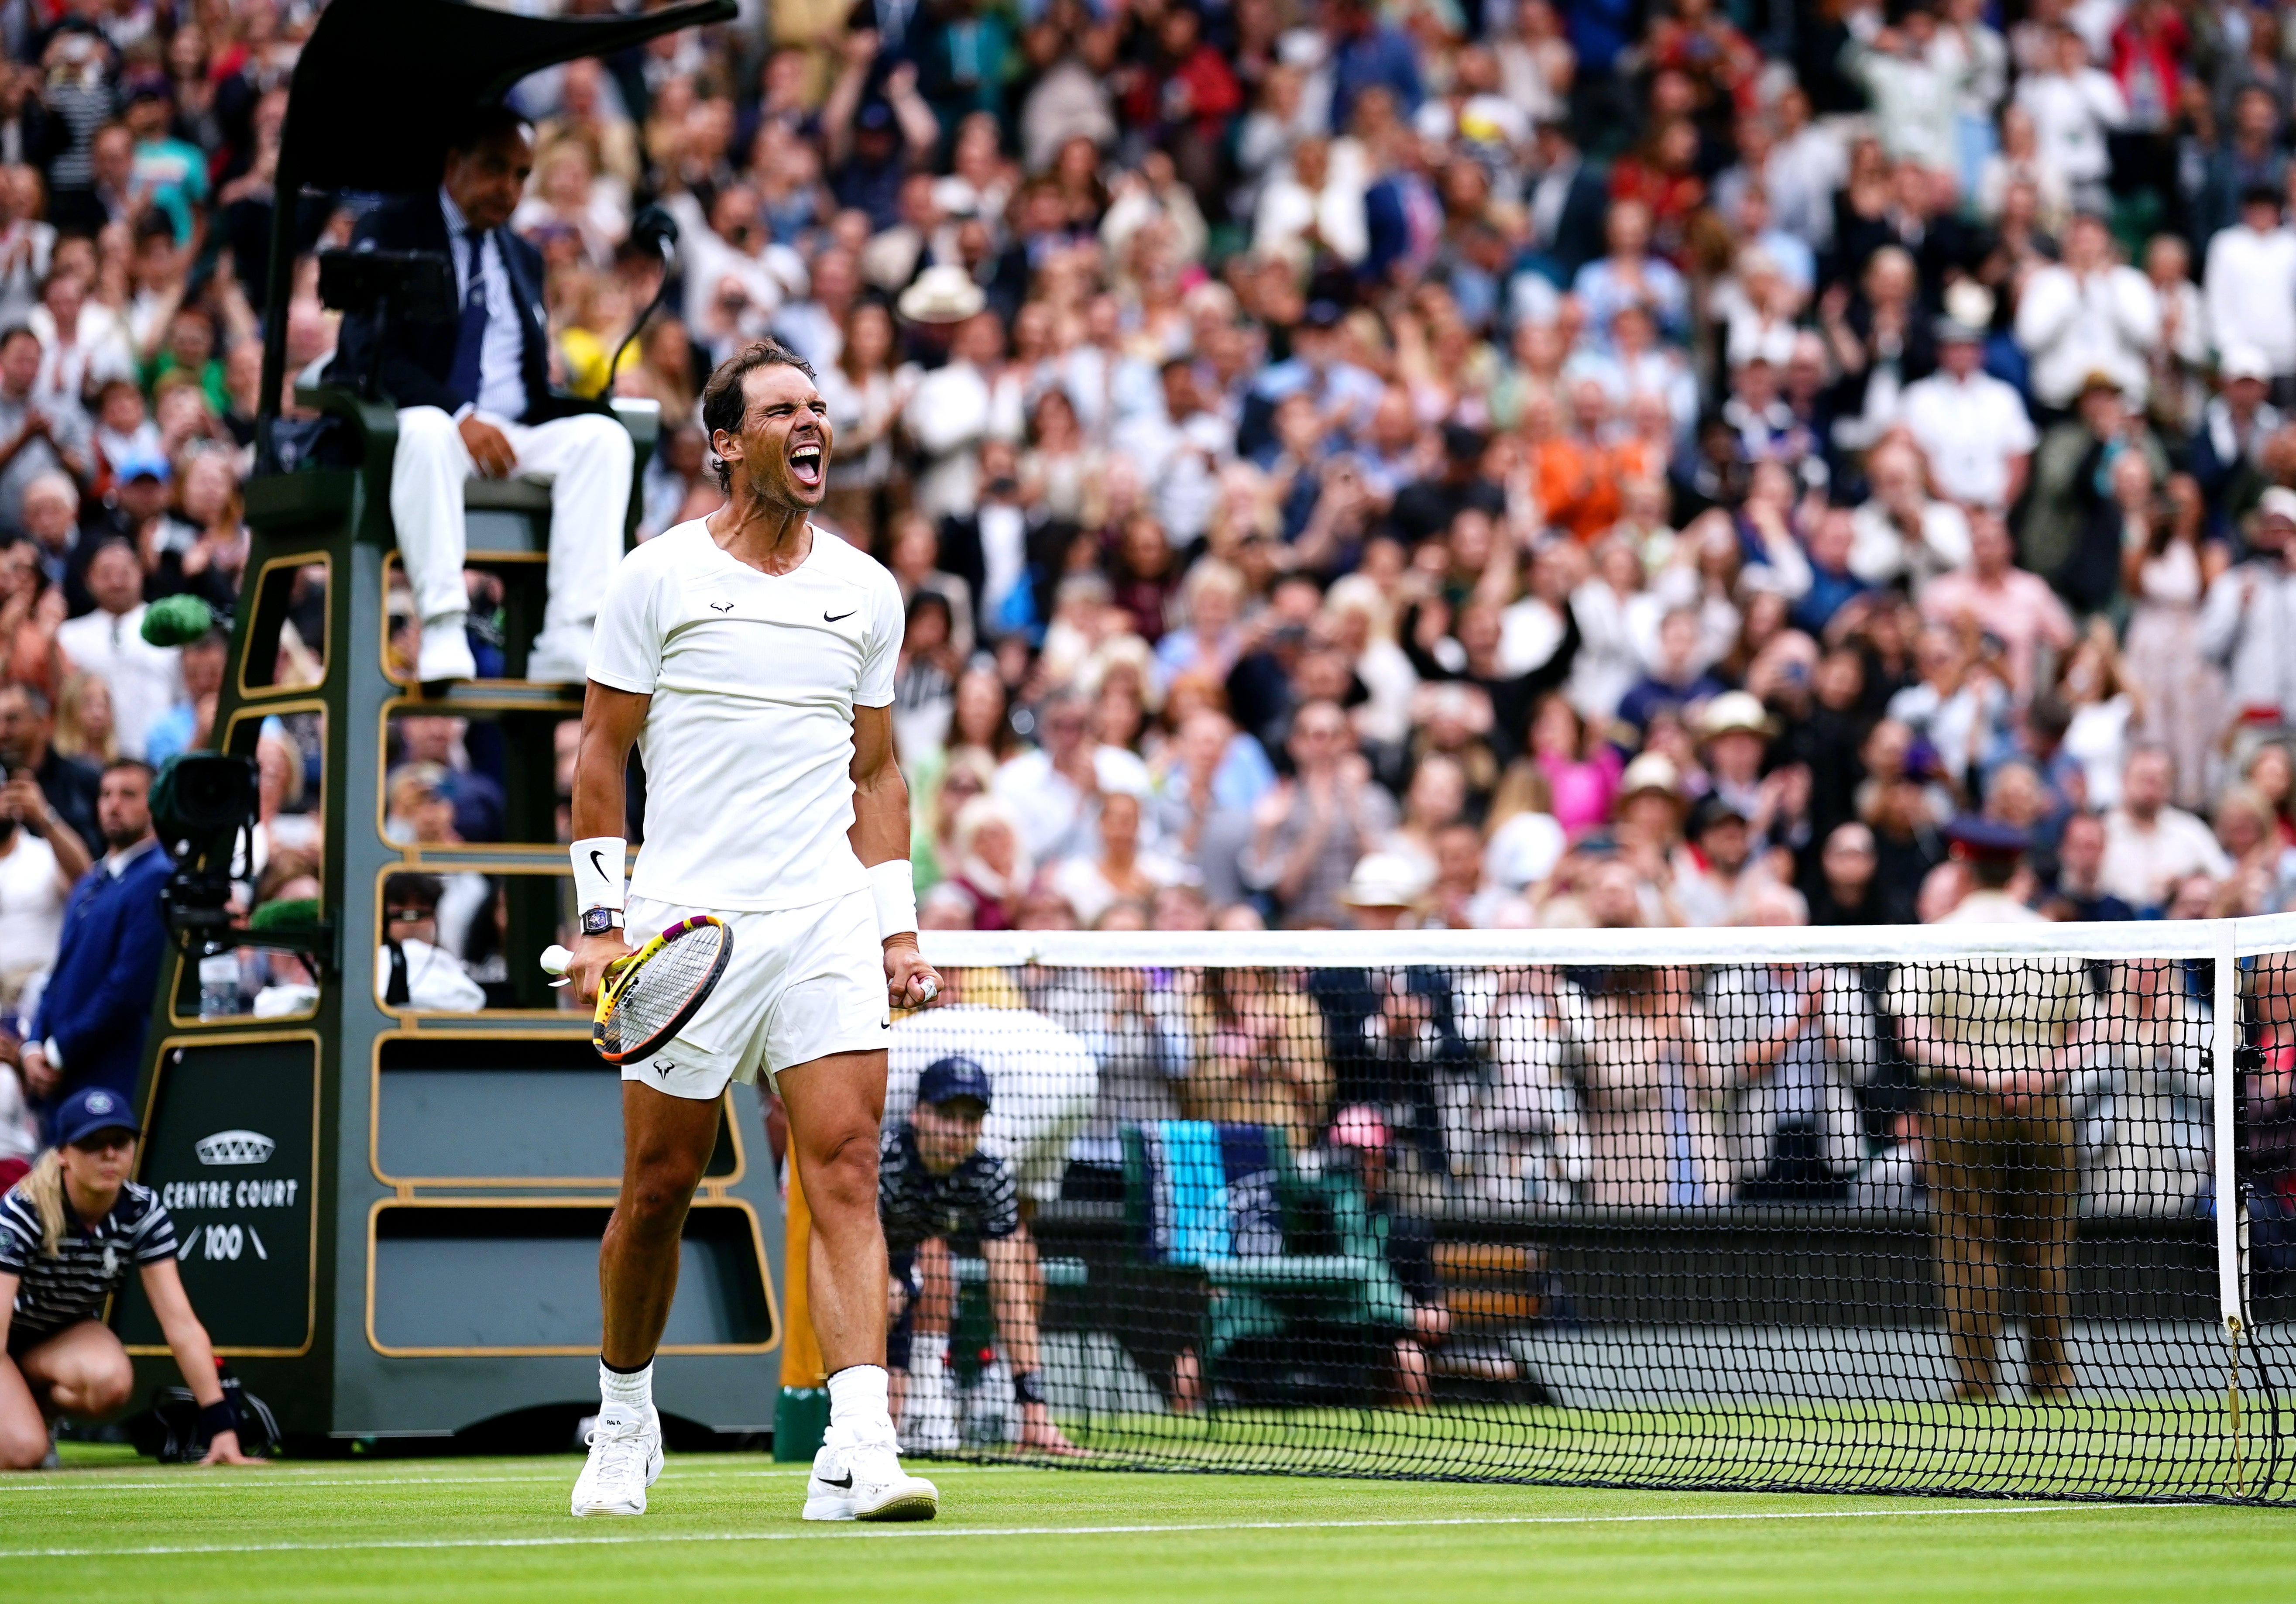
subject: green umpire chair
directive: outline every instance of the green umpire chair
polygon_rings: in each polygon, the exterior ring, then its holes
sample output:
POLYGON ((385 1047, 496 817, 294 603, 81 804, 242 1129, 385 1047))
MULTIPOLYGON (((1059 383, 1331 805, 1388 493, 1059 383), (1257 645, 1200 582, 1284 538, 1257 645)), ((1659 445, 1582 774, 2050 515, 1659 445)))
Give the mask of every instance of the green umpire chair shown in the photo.
MULTIPOLYGON (((562 1446, 595 1401, 597 1243, 620 1184, 620 1077, 590 1049, 586 1015, 564 1008, 536 962, 561 928, 568 870, 557 817, 554 736, 580 712, 582 687, 527 681, 522 659, 545 601, 549 489, 521 480, 472 484, 466 499, 469 563, 498 589, 504 671, 435 692, 408 682, 392 599, 398 557, 389 497, 398 418, 387 399, 323 386, 296 392, 303 420, 262 419, 265 450, 245 497, 252 544, 210 736, 216 752, 265 762, 267 809, 282 752, 316 752, 316 804, 318 894, 291 943, 259 927, 183 932, 160 972, 140 1090, 147 1133, 138 1177, 159 1189, 179 1223, 184 1282, 224 1356, 299 1447, 495 1430, 504 1444, 562 1446), (494 956, 482 1010, 442 1011, 378 990, 387 886, 410 872, 459 888, 494 956), (438 713, 462 720, 464 744, 502 758, 499 840, 414 838, 392 818, 393 754, 439 735, 438 713), (201 983, 203 957, 248 977, 234 1007, 201 983)), ((283 139, 278 191, 421 192, 434 184, 447 127, 542 66, 634 47, 656 33, 731 18, 731 0, 701 0, 610 19, 534 18, 446 0, 332 0, 299 56, 283 139)), ((775 1169, 757 1098, 736 1087, 689 1221, 656 1397, 665 1417, 719 1434, 769 1430, 774 1415, 783 1228, 775 1169)), ((279 398, 296 206, 283 205, 270 259, 266 395, 279 398)), ((152 1311, 131 1291, 112 1313, 147 1390, 174 1378, 152 1311)), ((614 404, 642 469, 660 424, 650 405, 614 404)), ((193 858, 211 869, 237 863, 230 833, 193 858)), ((291 843, 266 825, 255 843, 275 861, 291 843)))

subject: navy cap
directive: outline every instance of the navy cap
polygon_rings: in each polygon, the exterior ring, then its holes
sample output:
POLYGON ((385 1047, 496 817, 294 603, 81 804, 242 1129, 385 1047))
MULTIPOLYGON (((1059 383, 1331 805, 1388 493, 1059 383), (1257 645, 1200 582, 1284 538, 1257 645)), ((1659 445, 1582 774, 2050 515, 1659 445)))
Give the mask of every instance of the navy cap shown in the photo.
POLYGON ((1954 819, 1946 828, 1947 840, 1966 856, 1980 859, 2014 859, 2030 850, 2031 843, 2029 832, 2013 824, 1976 815, 1963 815, 1954 819))
POLYGON ((924 1069, 918 1083, 917 1101, 937 1106, 960 1098, 971 1098, 980 1103, 985 1110, 992 1101, 989 1079, 978 1062, 964 1056, 953 1055, 934 1061, 924 1069))
POLYGON ((113 1090, 96 1086, 82 1088, 68 1096, 55 1111, 52 1126, 54 1139, 59 1146, 78 1143, 100 1131, 117 1129, 140 1135, 140 1128, 127 1098, 113 1090))

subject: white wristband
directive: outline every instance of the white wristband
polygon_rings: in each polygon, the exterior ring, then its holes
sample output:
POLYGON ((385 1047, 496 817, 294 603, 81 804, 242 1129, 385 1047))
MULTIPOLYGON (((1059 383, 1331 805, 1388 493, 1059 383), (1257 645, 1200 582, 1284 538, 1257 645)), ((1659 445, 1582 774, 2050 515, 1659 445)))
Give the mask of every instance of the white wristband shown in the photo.
POLYGON ((627 843, 620 837, 595 837, 575 841, 570 849, 578 913, 599 907, 619 910, 624 909, 627 843))
POLYGON ((917 932, 918 919, 912 865, 909 860, 896 860, 868 867, 865 871, 875 908, 880 941, 899 934, 917 932))

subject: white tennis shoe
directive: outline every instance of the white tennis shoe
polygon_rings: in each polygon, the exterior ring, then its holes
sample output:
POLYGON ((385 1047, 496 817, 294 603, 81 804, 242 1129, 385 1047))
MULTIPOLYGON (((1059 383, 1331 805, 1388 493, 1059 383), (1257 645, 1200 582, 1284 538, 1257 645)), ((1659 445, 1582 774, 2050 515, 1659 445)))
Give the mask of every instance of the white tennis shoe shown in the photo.
POLYGON ((649 1405, 643 1412, 623 1406, 609 1405, 602 1410, 588 1437, 588 1457, 571 1493, 571 1513, 575 1516, 641 1516, 647 1508, 646 1490, 658 1477, 663 1466, 660 1423, 657 1411, 649 1405))
POLYGON ((889 1424, 872 1427, 831 1427, 815 1460, 803 1512, 805 1520, 920 1521, 932 1520, 938 1513, 938 1492, 933 1483, 905 1473, 899 1464, 896 1440, 889 1424))

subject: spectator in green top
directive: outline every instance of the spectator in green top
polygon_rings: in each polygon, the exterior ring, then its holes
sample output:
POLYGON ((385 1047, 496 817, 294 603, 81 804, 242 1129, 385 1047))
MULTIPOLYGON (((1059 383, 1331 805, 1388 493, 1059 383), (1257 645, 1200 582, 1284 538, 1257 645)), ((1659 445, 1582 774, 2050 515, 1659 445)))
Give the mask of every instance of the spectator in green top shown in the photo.
POLYGON ((167 341, 146 365, 146 385, 156 396, 163 381, 170 374, 181 372, 195 382, 206 399, 210 415, 222 415, 231 408, 224 363, 217 355, 217 338, 215 323, 205 309, 193 306, 179 307, 169 318, 167 341))

